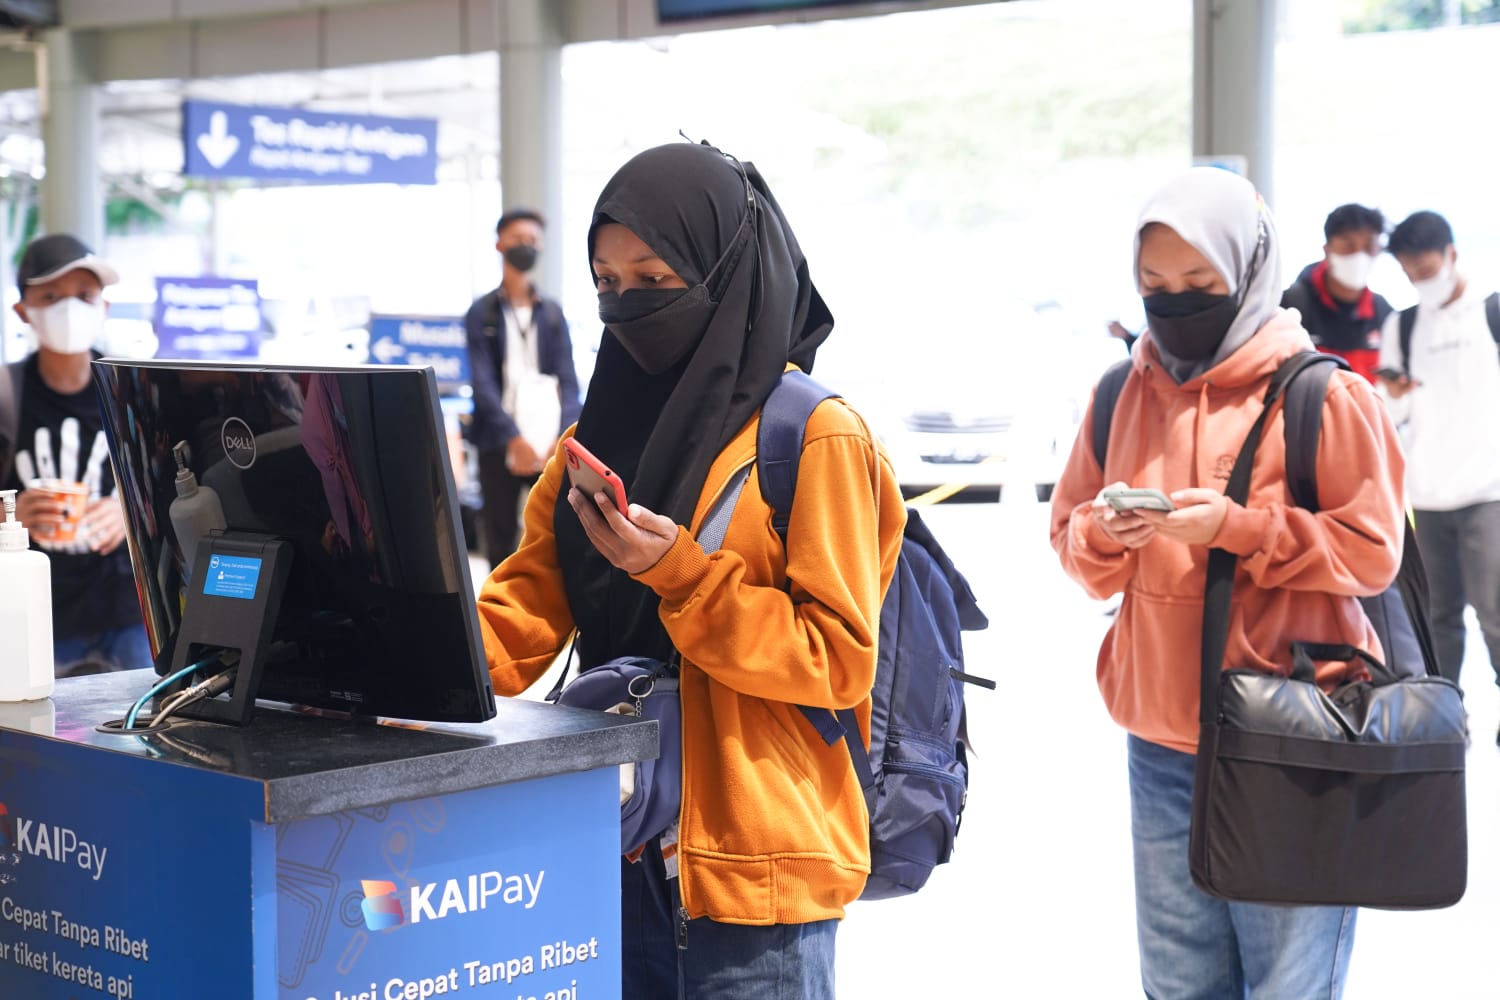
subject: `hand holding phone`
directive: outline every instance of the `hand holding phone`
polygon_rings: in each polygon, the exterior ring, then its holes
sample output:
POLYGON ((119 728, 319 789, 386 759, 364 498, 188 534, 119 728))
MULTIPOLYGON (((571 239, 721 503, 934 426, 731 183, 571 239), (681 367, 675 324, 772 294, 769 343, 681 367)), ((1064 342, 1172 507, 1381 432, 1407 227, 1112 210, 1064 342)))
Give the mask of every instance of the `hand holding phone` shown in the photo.
POLYGON ((602 492, 612 500, 619 513, 628 517, 628 506, 623 482, 613 471, 574 438, 568 438, 563 443, 567 470, 571 484, 592 500, 596 493, 602 492))
POLYGON ((1116 513, 1137 510, 1152 510, 1164 512, 1170 512, 1176 509, 1174 502, 1160 490, 1151 488, 1110 488, 1103 491, 1101 496, 1116 513))

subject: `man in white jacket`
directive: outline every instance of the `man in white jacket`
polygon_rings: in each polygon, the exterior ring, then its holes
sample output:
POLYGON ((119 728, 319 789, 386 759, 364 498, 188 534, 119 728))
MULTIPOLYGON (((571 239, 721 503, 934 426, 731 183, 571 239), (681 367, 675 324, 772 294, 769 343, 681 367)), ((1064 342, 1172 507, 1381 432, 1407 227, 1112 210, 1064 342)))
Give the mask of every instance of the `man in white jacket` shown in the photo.
POLYGON ((1440 214, 1420 210, 1399 223, 1387 244, 1417 291, 1419 302, 1411 309, 1388 317, 1383 332, 1379 375, 1393 400, 1406 411, 1407 489, 1415 514, 1415 527, 1430 586, 1431 617, 1442 674, 1457 683, 1465 652, 1465 605, 1474 606, 1494 670, 1500 679, 1500 433, 1500 354, 1500 301, 1459 274, 1451 227, 1440 214))

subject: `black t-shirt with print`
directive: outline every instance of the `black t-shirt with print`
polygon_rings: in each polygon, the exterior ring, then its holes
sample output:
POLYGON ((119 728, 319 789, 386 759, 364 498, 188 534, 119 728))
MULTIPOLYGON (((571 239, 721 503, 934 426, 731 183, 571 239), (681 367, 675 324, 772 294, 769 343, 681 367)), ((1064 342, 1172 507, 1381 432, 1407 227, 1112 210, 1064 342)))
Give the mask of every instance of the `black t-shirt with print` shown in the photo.
MULTIPOLYGON (((23 473, 47 474, 49 468, 62 477, 81 481, 97 478, 99 496, 111 496, 114 486, 96 390, 92 383, 79 393, 61 394, 48 387, 40 376, 36 355, 26 361, 20 392, 20 418, 15 461, 6 488, 21 490, 23 473), (64 457, 64 431, 70 420, 77 429, 77 450, 64 457), (72 461, 71 476, 63 464, 72 461)), ((93 635, 142 622, 128 550, 123 541, 109 556, 85 551, 45 550, 33 535, 32 548, 43 548, 51 560, 53 630, 56 639, 93 635)))

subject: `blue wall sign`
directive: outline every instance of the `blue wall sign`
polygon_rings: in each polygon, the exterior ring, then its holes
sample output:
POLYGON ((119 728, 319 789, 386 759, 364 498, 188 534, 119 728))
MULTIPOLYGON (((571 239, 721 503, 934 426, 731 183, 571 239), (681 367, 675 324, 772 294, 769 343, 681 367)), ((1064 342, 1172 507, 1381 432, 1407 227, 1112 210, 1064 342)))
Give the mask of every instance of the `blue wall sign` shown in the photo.
POLYGON ((156 279, 157 298, 154 315, 154 327, 160 342, 158 356, 166 358, 201 359, 253 358, 258 355, 262 324, 261 305, 257 281, 211 277, 160 277, 156 279))
POLYGON ((182 110, 184 174, 192 176, 313 181, 332 184, 386 183, 435 185, 437 162, 437 120, 392 118, 368 115, 318 112, 295 108, 237 105, 185 100, 182 110))
POLYGON ((458 318, 387 315, 375 315, 370 320, 370 360, 374 363, 431 366, 438 382, 444 385, 467 384, 470 380, 466 335, 462 320, 458 318))

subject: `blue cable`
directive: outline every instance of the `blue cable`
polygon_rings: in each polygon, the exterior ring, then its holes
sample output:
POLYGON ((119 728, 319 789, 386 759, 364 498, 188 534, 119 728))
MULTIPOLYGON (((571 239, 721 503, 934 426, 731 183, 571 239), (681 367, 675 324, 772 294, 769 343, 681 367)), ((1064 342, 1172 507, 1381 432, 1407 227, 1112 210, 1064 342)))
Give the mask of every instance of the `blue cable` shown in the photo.
POLYGON ((217 660, 219 656, 215 654, 188 666, 157 683, 137 700, 128 713, 123 727, 124 731, 134 730, 136 718, 142 708, 151 698, 174 682, 217 660))

